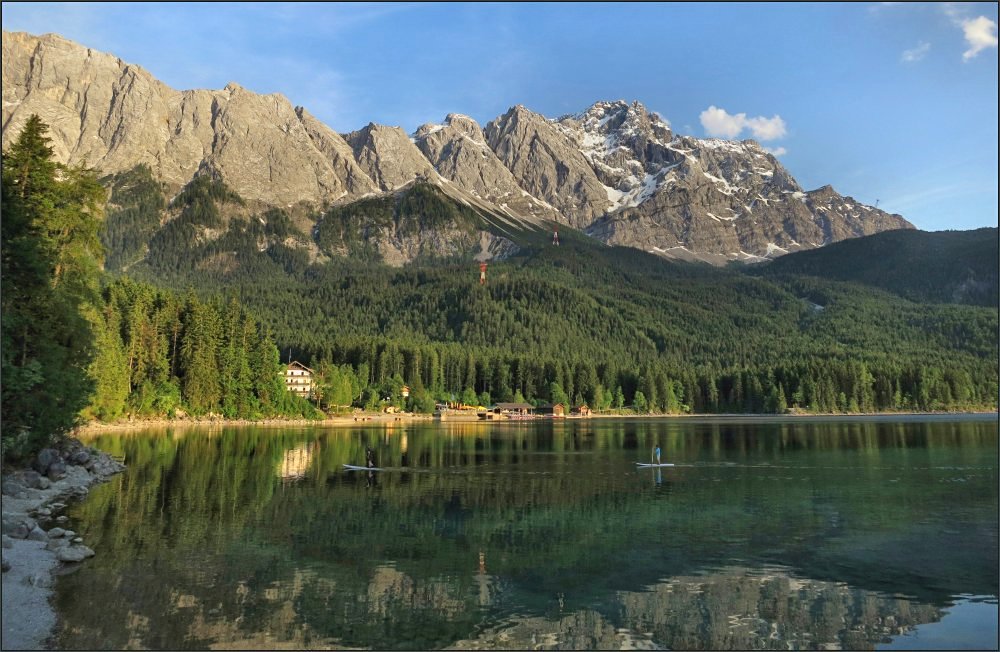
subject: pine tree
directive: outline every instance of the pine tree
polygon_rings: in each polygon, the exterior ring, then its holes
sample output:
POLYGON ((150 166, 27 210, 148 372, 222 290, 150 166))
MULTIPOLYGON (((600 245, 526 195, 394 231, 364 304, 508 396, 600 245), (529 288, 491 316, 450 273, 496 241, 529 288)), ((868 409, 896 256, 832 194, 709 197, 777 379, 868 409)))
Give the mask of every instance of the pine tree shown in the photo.
POLYGON ((195 301, 188 305, 185 323, 185 332, 181 352, 181 363, 183 371, 183 380, 182 391, 185 402, 196 414, 203 414, 218 408, 222 392, 219 376, 219 364, 218 353, 222 336, 220 319, 217 310, 212 306, 195 301))
POLYGON ((46 125, 34 114, 2 159, 2 208, 0 258, 2 329, 0 373, 2 377, 2 432, 5 457, 27 456, 73 426, 81 410, 86 406, 94 384, 86 371, 92 357, 93 335, 90 323, 80 311, 96 302, 102 252, 97 234, 105 196, 92 171, 55 164, 46 125))

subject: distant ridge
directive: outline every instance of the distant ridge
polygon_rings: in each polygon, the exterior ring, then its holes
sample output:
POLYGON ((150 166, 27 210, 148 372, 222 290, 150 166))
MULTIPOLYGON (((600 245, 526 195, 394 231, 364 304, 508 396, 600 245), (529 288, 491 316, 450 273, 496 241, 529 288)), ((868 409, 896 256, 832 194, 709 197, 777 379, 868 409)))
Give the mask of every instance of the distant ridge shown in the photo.
POLYGON ((1000 244, 997 227, 965 231, 926 232, 913 230, 888 231, 867 237, 839 242, 820 249, 789 254, 773 261, 760 271, 763 275, 799 274, 855 282, 883 289, 912 300, 990 306, 998 306, 998 268, 1000 264, 1000 244))

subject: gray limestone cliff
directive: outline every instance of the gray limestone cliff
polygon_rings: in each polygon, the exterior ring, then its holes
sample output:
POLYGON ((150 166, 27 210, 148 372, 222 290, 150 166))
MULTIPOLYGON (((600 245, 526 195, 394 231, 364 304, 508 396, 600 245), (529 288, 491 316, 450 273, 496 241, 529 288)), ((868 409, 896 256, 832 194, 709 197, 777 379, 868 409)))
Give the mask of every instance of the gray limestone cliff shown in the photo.
POLYGON ((537 199, 521 188, 513 174, 496 155, 487 142, 482 128, 472 118, 456 114, 448 114, 443 125, 425 124, 414 134, 415 143, 440 175, 477 198, 489 202, 503 211, 519 216, 557 220, 561 219, 559 213, 550 205, 537 199))
MULTIPOLYGON (((607 243, 635 247, 666 256, 724 262, 731 260, 752 261, 885 230, 912 227, 906 220, 841 195, 827 186, 806 193, 776 158, 752 140, 738 142, 676 135, 664 119, 636 102, 598 102, 581 113, 552 120, 518 105, 482 127, 469 117, 451 113, 441 125, 425 124, 410 137, 400 128, 373 124, 342 136, 279 94, 259 95, 232 83, 220 90, 173 91, 141 68, 51 34, 39 36, 4 31, 3 36, 3 145, 6 149, 32 113, 49 125, 55 156, 62 162, 87 164, 106 174, 127 171, 145 163, 159 181, 176 190, 202 173, 222 180, 245 200, 270 206, 314 208, 349 203, 374 195, 395 192, 420 179, 440 187, 446 195, 490 218, 517 224, 563 223, 607 243)), ((409 261, 413 248, 386 241, 387 259, 409 261)), ((425 238, 441 245, 439 255, 453 253, 445 232, 425 238)))

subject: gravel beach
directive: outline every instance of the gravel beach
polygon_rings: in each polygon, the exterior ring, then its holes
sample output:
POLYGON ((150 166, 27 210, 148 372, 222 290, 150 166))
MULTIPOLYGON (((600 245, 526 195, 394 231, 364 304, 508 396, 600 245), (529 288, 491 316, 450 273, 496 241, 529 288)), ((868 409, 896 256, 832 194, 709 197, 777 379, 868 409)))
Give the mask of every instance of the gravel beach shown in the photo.
POLYGON ((65 451, 45 450, 33 464, 34 469, 4 469, 2 488, 3 573, 2 578, 2 634, 0 644, 3 650, 46 649, 56 623, 56 615, 50 600, 53 593, 54 575, 63 565, 82 563, 95 554, 72 530, 60 513, 69 501, 85 498, 91 485, 106 480, 125 467, 103 453, 84 448, 77 440, 71 440, 65 451))

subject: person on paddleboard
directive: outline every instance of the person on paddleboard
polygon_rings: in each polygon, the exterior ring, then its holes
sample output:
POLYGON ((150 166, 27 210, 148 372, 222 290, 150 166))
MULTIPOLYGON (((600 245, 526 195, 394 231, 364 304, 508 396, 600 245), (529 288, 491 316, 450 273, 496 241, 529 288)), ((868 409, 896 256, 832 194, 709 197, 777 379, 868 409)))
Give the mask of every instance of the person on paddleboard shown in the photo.
POLYGON ((366 446, 366 466, 370 468, 374 468, 375 464, 373 452, 370 446, 366 446))
POLYGON ((656 446, 655 451, 655 456, 656 464, 660 464, 661 460, 661 450, 659 446, 656 446))

